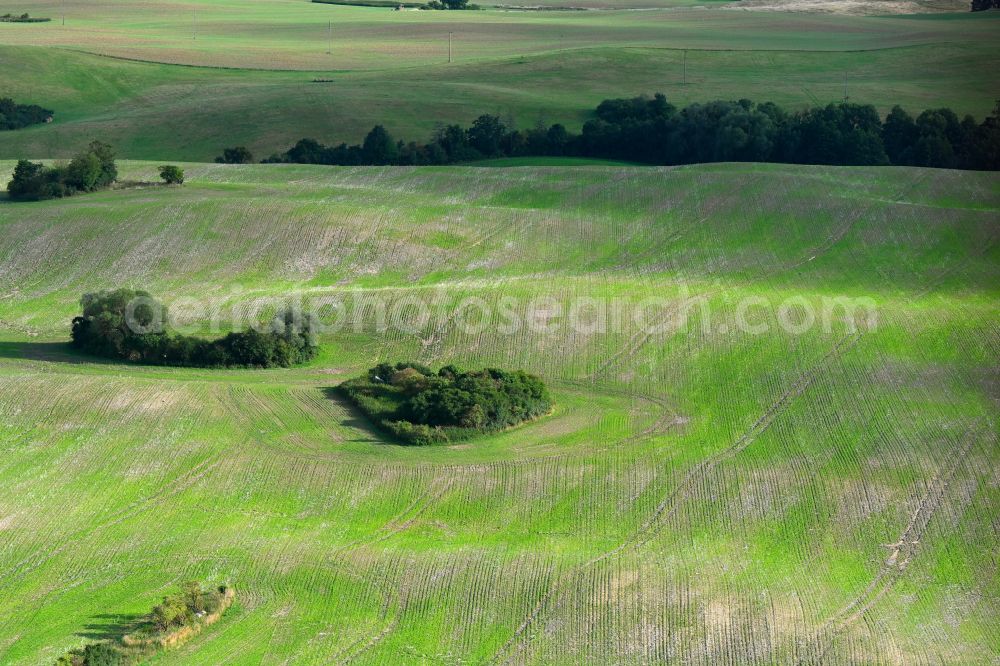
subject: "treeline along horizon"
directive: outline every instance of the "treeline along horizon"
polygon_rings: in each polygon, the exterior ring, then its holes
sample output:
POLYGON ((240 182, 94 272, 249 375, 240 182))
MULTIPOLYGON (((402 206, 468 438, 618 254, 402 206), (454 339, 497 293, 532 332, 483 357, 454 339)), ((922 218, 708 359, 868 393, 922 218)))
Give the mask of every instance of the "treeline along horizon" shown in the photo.
POLYGON ((628 99, 608 99, 596 106, 595 117, 585 123, 580 133, 571 133, 561 123, 524 130, 509 127, 496 115, 482 114, 467 129, 455 124, 440 127, 428 143, 398 141, 381 125, 375 125, 361 144, 328 146, 306 137, 285 152, 262 161, 336 165, 440 165, 503 157, 536 156, 568 156, 625 160, 655 165, 674 165, 713 162, 769 162, 853 166, 898 165, 978 170, 1000 170, 1000 100, 992 114, 979 123, 970 115, 961 118, 949 108, 927 109, 915 117, 897 105, 883 119, 874 106, 843 102, 791 112, 771 102, 759 104, 746 99, 691 104, 681 109, 659 94, 628 99))

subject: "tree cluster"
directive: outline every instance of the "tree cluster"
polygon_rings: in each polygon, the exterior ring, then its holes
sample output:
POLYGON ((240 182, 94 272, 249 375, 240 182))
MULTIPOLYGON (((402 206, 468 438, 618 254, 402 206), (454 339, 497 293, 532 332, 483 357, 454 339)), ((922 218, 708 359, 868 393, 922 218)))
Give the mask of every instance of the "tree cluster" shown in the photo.
POLYGON ((395 364, 383 363, 369 370, 366 376, 350 380, 341 385, 341 389, 369 418, 405 442, 419 445, 443 443, 464 438, 474 434, 501 430, 549 413, 553 402, 541 378, 521 371, 512 372, 491 368, 475 371, 464 371, 448 365, 435 372, 419 363, 403 362, 395 364))
POLYGON ((92 643, 66 653, 56 661, 56 666, 130 666, 147 661, 163 644, 159 639, 185 627, 200 628, 200 623, 211 622, 213 618, 201 619, 212 615, 219 616, 232 603, 233 591, 225 586, 205 589, 199 581, 189 581, 183 585, 181 591, 167 596, 147 615, 138 620, 131 628, 133 632, 125 636, 112 638, 96 643, 92 643))
POLYGON ((17 104, 10 98, 0 98, 0 131, 19 129, 30 125, 48 122, 53 116, 53 111, 34 104, 17 104))
POLYGON ((430 1, 423 5, 419 9, 430 10, 477 10, 481 7, 476 4, 471 4, 466 0, 428 0, 430 1))
POLYGON ((219 608, 222 603, 225 592, 225 587, 205 590, 199 581, 187 581, 179 592, 164 597, 161 603, 154 607, 149 617, 154 628, 157 632, 164 633, 192 624, 196 618, 215 611, 219 608))
POLYGON ((17 23, 33 23, 48 22, 52 20, 47 17, 31 17, 27 12, 20 15, 16 15, 9 13, 0 16, 0 22, 17 23))
POLYGON ((253 162, 253 155, 246 147, 242 146, 235 146, 237 147, 225 148, 222 155, 215 158, 215 163, 230 164, 245 164, 253 162))
POLYGON ((971 0, 971 11, 975 12, 978 11, 982 11, 992 9, 1000 9, 1000 0, 971 0))
POLYGON ((243 367, 254 368, 287 367, 312 359, 318 351, 314 318, 295 309, 288 309, 278 314, 264 332, 253 328, 240 332, 232 332, 219 339, 211 340, 177 334, 167 329, 167 308, 145 291, 128 289, 85 294, 81 299, 82 314, 72 320, 72 344, 82 351, 102 357, 150 364, 195 367, 243 367))
POLYGON ((617 159, 660 165, 671 165, 728 161, 741 161, 841 165, 904 165, 983 170, 1000 170, 1000 106, 980 124, 968 115, 961 119, 948 108, 927 110, 914 117, 896 105, 883 121, 874 107, 844 102, 790 113, 773 103, 757 104, 748 100, 696 103, 679 110, 661 94, 603 101, 578 135, 559 124, 522 131, 508 127, 497 115, 481 115, 467 129, 455 124, 440 127, 427 144, 397 142, 381 124, 374 127, 361 145, 326 146, 312 139, 302 139, 283 155, 275 155, 264 161, 340 165, 425 165, 457 163, 497 157, 532 156, 572 156, 617 159))
POLYGON ((75 157, 67 164, 58 164, 50 166, 19 159, 15 167, 12 178, 7 187, 11 199, 35 201, 39 200, 64 197, 83 192, 89 192, 109 187, 117 178, 117 170, 112 149, 109 145, 96 141, 90 143, 89 147, 75 157))

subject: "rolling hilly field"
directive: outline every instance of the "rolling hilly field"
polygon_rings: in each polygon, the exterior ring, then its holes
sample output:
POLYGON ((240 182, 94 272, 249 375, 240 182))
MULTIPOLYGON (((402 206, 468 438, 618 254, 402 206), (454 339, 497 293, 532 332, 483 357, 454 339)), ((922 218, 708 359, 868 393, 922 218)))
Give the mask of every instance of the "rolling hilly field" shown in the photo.
POLYGON ((134 159, 212 161, 225 146, 247 145, 259 159, 284 150, 305 136, 330 144, 359 141, 378 122, 399 139, 425 141, 441 123, 467 124, 482 113, 495 113, 522 129, 557 122, 577 131, 602 99, 663 92, 674 105, 739 98, 774 102, 790 110, 842 101, 846 91, 852 102, 874 105, 883 115, 898 103, 915 116, 925 109, 945 106, 980 119, 992 111, 1000 94, 1000 73, 992 66, 1000 24, 998 11, 868 17, 737 10, 717 1, 708 8, 663 8, 647 11, 506 11, 428 12, 317 4, 301 0, 106 1, 102 2, 24 0, 16 9, 55 20, 36 24, 0 23, 0 62, 4 65, 2 94, 54 109, 53 123, 0 134, 0 157, 67 158, 96 137, 114 144, 120 156, 134 159), (448 64, 448 33, 453 34, 454 60, 448 64))
MULTIPOLYGON (((203 635, 150 661, 159 664, 582 664, 878 664, 995 663, 1000 650, 998 407, 1000 403, 1000 187, 995 174, 906 168, 848 168, 747 164, 680 167, 364 168, 187 164, 185 186, 119 189, 56 201, 0 204, 0 663, 48 664, 70 647, 116 632, 187 578, 230 584, 238 591, 236 605, 203 635), (301 368, 257 371, 172 369, 104 362, 73 353, 65 342, 80 293, 120 285, 143 286, 189 314, 184 298, 211 302, 194 324, 282 296, 386 304, 391 315, 417 300, 436 303, 444 316, 418 330, 378 326, 372 310, 362 308, 356 322, 323 335, 321 357, 301 368), (381 360, 406 358, 436 365, 524 367, 545 377, 557 410, 536 423, 459 446, 407 447, 390 444, 329 388, 381 360), (606 330, 578 330, 556 315, 584 298, 619 304, 626 316, 606 330), (492 318, 504 302, 547 327, 499 333, 497 326, 462 326, 458 302, 492 318), (668 303, 646 314, 675 324, 652 330, 631 316, 652 298, 668 303), (866 314, 836 308, 825 318, 820 304, 832 296, 866 303, 866 314), (754 331, 737 324, 750 298, 754 331), (818 312, 816 326, 798 328, 807 311, 818 312), (791 311, 795 331, 780 322, 791 311)), ((124 180, 153 180, 156 163, 121 163, 124 180)))
POLYGON ((1000 10, 970 12, 965 0, 481 0, 479 11, 424 11, 292 0, 20 0, 0 12, 0 97, 0 666, 281 665, 837 666, 1000 665, 1000 179, 997 172, 911 167, 1000 168, 1000 69, 995 67, 1000 10), (147 290, 170 308, 172 337, 142 336, 134 358, 207 367, 144 365, 84 354, 81 336, 109 329, 95 318, 72 324, 85 294, 122 288, 147 290), (380 422, 364 395, 417 400, 414 391, 474 377, 450 368, 501 368, 476 385, 493 398, 438 430, 380 422), (215 368, 241 362, 226 342, 292 306, 314 313, 320 346, 266 332, 256 340, 295 355, 290 367, 215 368), (443 370, 439 379, 396 365, 404 360, 443 370))

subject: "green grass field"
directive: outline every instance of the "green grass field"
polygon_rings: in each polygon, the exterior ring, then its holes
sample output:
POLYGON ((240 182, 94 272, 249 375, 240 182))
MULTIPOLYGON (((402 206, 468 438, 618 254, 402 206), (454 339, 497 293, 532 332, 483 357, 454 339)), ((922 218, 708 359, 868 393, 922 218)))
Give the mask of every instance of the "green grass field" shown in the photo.
MULTIPOLYGON (((324 5, 297 0, 245 3, 232 1, 67 3, 65 27, 59 19, 45 24, 0 24, 0 58, 4 63, 4 94, 56 110, 53 124, 0 134, 0 157, 66 158, 95 137, 114 143, 122 156, 137 159, 211 161, 225 146, 246 145, 260 158, 284 150, 300 138, 313 137, 325 143, 358 142, 375 123, 382 123, 399 138, 424 141, 439 123, 468 123, 483 113, 495 113, 523 128, 557 121, 577 130, 603 98, 662 92, 676 105, 722 98, 773 101, 793 110, 842 100, 846 91, 852 101, 873 104, 884 113, 897 103, 914 112, 944 106, 982 118, 996 106, 1000 77, 991 66, 1000 19, 996 13, 864 17, 706 9, 564 12, 396 12, 388 9, 324 5), (454 63, 447 63, 447 33, 454 33, 454 63)), ((31 1, 22 6, 34 15, 61 16, 60 3, 31 1)))
MULTIPOLYGON (((948 107, 981 120, 998 103, 1000 76, 994 62, 1000 12, 879 16, 745 10, 724 0, 541 0, 479 3, 492 6, 469 12, 397 11, 290 0, 25 0, 2 10, 54 19, 46 24, 0 23, 0 94, 55 110, 54 122, 0 133, 0 184, 20 157, 50 161, 70 156, 94 138, 112 143, 119 154, 122 188, 56 201, 13 203, 0 194, 0 665, 49 664, 70 648, 114 635, 189 578, 236 587, 236 605, 216 625, 149 664, 994 664, 1000 658, 1000 182, 995 173, 724 163, 645 169, 608 160, 516 158, 437 168, 236 167, 208 163, 227 146, 247 145, 259 160, 305 137, 356 143, 377 122, 401 139, 424 140, 440 125, 494 113, 521 128, 560 122, 577 131, 603 98, 662 92, 678 107, 701 100, 750 98, 796 109, 843 100, 877 106, 948 107), (260 371, 139 367, 76 354, 66 342, 82 292, 125 286, 151 290, 178 314, 185 334, 218 335, 299 299, 335 322, 316 360, 298 368, 260 371), (454 446, 408 447, 391 443, 331 389, 382 360, 522 369, 545 378, 557 407, 538 421, 454 446), (181 188, 153 185, 159 164, 181 162, 189 180, 181 188), (495 4, 586 6, 599 11, 502 11, 495 4)), ((955 0, 871 1, 864 10, 957 9, 955 0)))
MULTIPOLYGON (((0 664, 40 664, 144 611, 189 577, 235 585, 237 606, 200 637, 153 660, 158 664, 309 664, 990 663, 1000 652, 996 542, 1000 326, 1000 184, 994 174, 911 169, 736 165, 683 167, 344 168, 190 165, 182 188, 144 187, 31 204, 0 204, 0 664), (224 319, 271 295, 380 300, 392 311, 415 298, 440 298, 446 317, 426 331, 376 330, 374 318, 325 336, 322 357, 304 368, 254 372, 135 367, 76 356, 64 344, 80 292, 119 285, 144 286, 201 322, 211 318, 180 299, 209 297, 224 319), (554 414, 534 424, 455 447, 411 448, 387 444, 327 389, 380 360, 400 359, 522 368, 544 375, 558 404, 554 414), (553 314, 585 297, 619 304, 632 316, 646 298, 698 298, 689 325, 651 332, 630 316, 606 331, 578 331, 553 314), (553 298, 542 310, 554 325, 546 332, 462 329, 453 304, 470 297, 492 312, 506 298, 533 314, 532 297, 553 298), (845 312, 796 334, 777 325, 781 303, 812 305, 835 296, 870 299, 878 319, 851 332, 845 312), (753 322, 769 329, 752 333, 736 325, 749 297, 753 322)), ((156 162, 122 164, 125 179, 153 180, 156 162)))
POLYGON ((63 26, 60 0, 26 0, 20 7, 33 14, 58 19, 43 24, 7 24, 0 26, 0 44, 61 47, 142 60, 217 67, 338 71, 395 69, 447 63, 447 33, 454 32, 454 54, 458 64, 603 46, 707 49, 836 51, 877 49, 951 41, 992 40, 997 19, 965 12, 959 20, 916 21, 906 16, 873 18, 813 14, 734 11, 715 1, 712 8, 684 8, 643 11, 548 12, 499 11, 429 12, 321 4, 300 0, 271 0, 249 3, 238 0, 160 0, 138 3, 127 0, 109 0, 98 3, 77 1, 68 3, 63 26))

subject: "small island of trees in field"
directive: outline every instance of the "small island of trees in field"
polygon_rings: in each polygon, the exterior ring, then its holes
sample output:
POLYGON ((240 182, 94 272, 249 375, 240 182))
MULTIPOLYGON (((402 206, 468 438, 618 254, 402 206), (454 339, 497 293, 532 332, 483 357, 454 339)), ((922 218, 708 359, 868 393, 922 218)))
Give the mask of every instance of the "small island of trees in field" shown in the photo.
MULTIPOLYGON (((110 145, 99 141, 92 141, 86 149, 78 154, 68 163, 57 163, 50 166, 22 159, 17 162, 7 189, 10 199, 17 201, 37 201, 71 196, 81 193, 92 192, 109 188, 117 183, 118 173, 114 151, 110 145)), ((184 171, 176 165, 161 165, 158 171, 165 185, 181 185, 184 181, 184 171)), ((124 183, 119 183, 118 187, 140 186, 153 184, 128 181, 124 183)), ((2 118, 4 100, 0 100, 0 118, 2 118)))
POLYGON ((474 435, 499 431, 550 413, 553 404, 547 388, 539 377, 520 371, 513 372, 492 368, 475 371, 464 371, 449 365, 436 372, 418 363, 401 362, 394 365, 384 363, 370 369, 366 375, 345 382, 337 388, 373 422, 406 443, 418 445, 441 444, 466 439, 474 435))
POLYGON ((0 98, 0 131, 14 130, 36 124, 51 122, 54 112, 35 104, 16 104, 12 98, 0 98))
POLYGON ((17 162, 12 178, 7 187, 11 200, 39 200, 66 197, 82 192, 89 192, 109 187, 117 178, 118 174, 112 147, 96 140, 89 144, 88 148, 80 153, 67 164, 48 166, 22 159, 17 162))
POLYGON ((72 345, 78 349, 97 356, 147 364, 194 367, 232 367, 255 368, 288 367, 312 359, 318 351, 314 318, 293 308, 280 312, 263 332, 253 328, 239 332, 231 332, 218 340, 206 340, 198 337, 181 335, 167 329, 167 308, 145 291, 128 289, 85 294, 81 299, 82 314, 72 320, 72 345))
POLYGON ((233 588, 224 586, 206 589, 199 581, 191 581, 184 584, 180 592, 167 596, 148 614, 137 621, 120 637, 89 644, 81 648, 75 649, 60 657, 56 662, 56 666, 130 666, 144 662, 163 649, 176 646, 197 634, 205 627, 215 623, 232 604, 235 597, 233 588))

